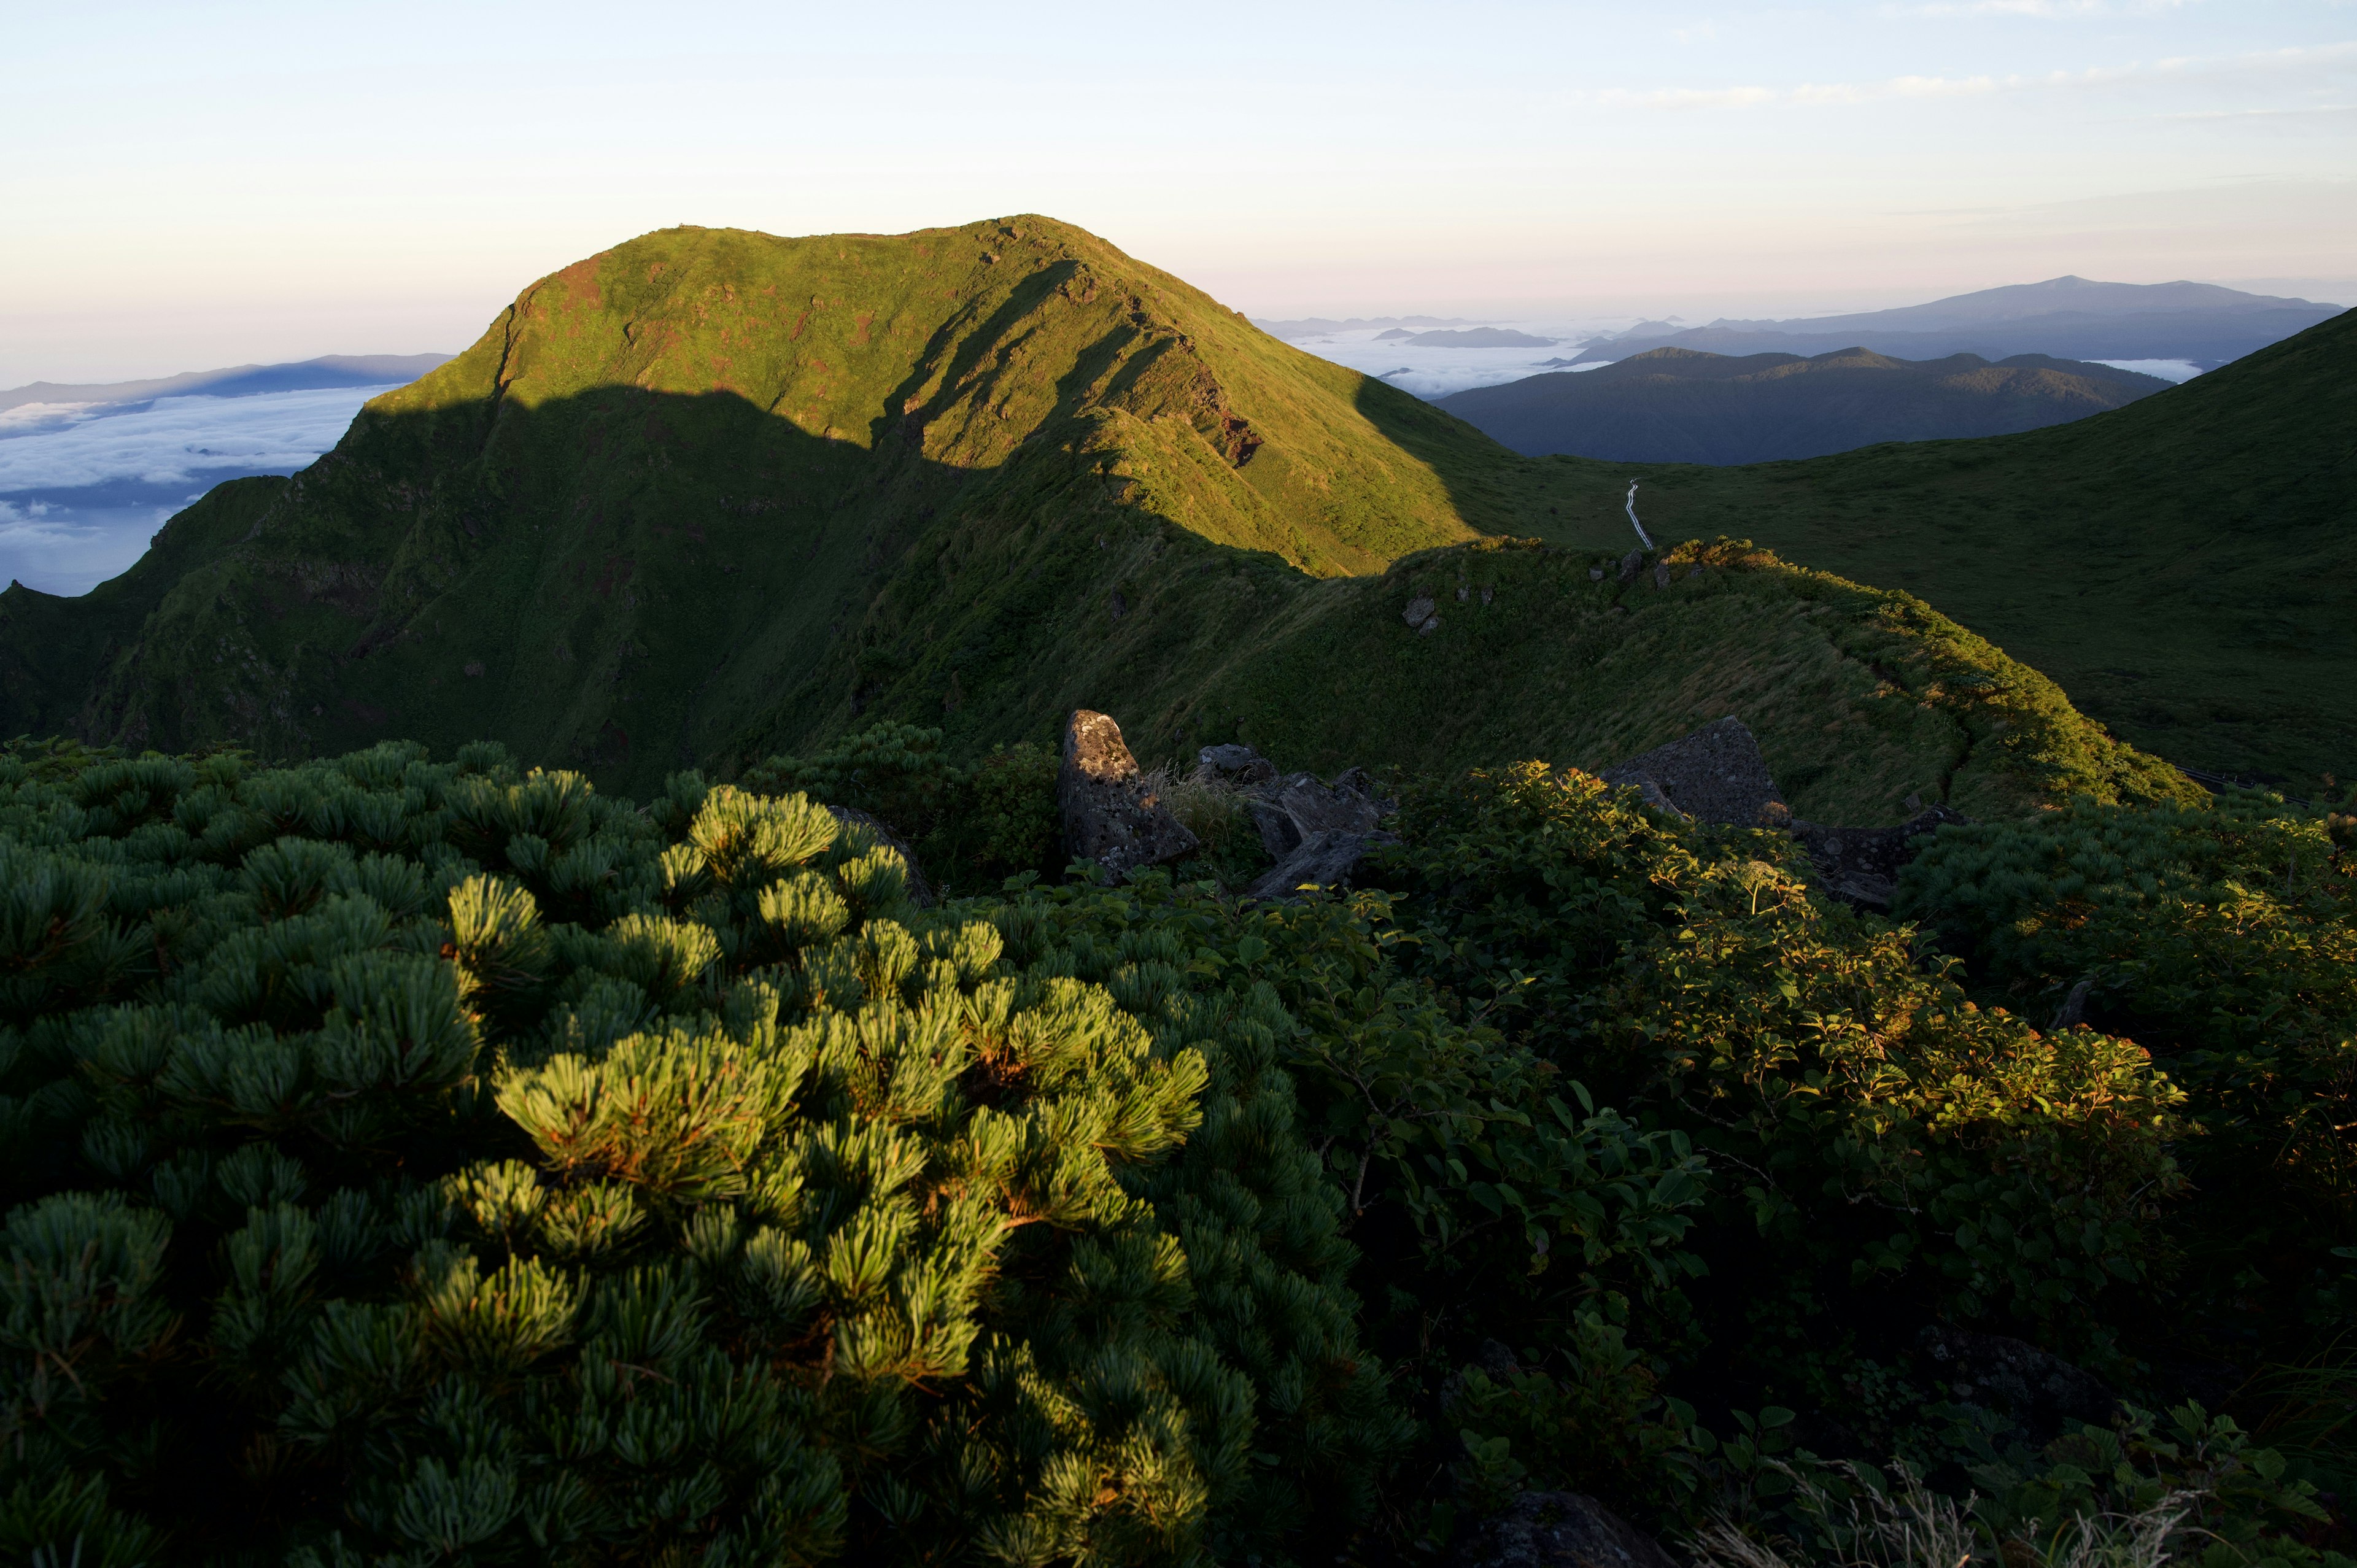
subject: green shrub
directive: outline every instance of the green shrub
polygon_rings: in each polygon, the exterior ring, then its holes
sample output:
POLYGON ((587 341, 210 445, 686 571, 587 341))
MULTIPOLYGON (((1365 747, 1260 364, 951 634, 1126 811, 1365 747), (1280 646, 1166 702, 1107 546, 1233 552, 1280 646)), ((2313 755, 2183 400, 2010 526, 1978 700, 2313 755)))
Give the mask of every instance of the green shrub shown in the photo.
POLYGON ((955 762, 942 750, 942 731, 888 721, 842 738, 824 750, 799 757, 774 757, 745 773, 744 788, 760 793, 802 792, 825 803, 866 811, 887 823, 915 848, 924 871, 948 891, 968 893, 996 888, 1004 878, 1028 871, 1047 875, 1061 870, 1054 786, 1059 761, 1049 749, 1028 741, 996 747, 969 766, 955 762))
POLYGON ((5 1224, 0 1278, 0 1541, 60 1560, 291 1563, 820 1561, 837 1556, 1150 1562, 1274 1546, 1363 1494, 1399 1432, 1380 1372, 1358 1347, 1329 1195, 1297 1133, 1275 1045, 1291 1026, 1266 992, 1197 997, 1161 983, 1157 948, 1119 976, 1006 956, 996 925, 909 907, 900 861, 813 804, 677 779, 647 813, 479 746, 444 765, 393 745, 328 762, 267 770, 236 758, 103 760, 54 782, 18 764, 0 798, 5 1224))
POLYGON ((2247 792, 2200 808, 2134 811, 2080 801, 2030 822, 1946 829, 1901 878, 1900 906, 1965 953, 1993 993, 2042 1011, 2077 1004, 2149 1045, 2192 1094, 2190 1115, 2201 1133, 2188 1154, 2220 1229, 2253 1261, 2270 1251, 2309 1255, 2319 1241, 2357 1240, 2357 1161, 2348 1132, 2357 1122, 2357 865, 2333 833, 2329 815, 2247 792))

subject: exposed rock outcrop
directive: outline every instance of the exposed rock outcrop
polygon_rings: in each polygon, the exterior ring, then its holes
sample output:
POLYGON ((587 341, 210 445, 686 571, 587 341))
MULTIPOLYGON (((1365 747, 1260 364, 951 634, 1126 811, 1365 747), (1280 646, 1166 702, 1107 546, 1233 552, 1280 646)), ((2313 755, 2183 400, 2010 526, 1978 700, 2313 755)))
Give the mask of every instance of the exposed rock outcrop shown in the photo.
POLYGON ((1273 765, 1245 746, 1227 745, 1200 749, 1195 777, 1238 789, 1267 854, 1277 863, 1250 886, 1249 897, 1288 897, 1306 883, 1327 886, 1343 883, 1370 848, 1397 840, 1378 826, 1394 806, 1380 797, 1364 768, 1351 768, 1325 782, 1307 771, 1281 777, 1273 765))
POLYGON ((1057 791, 1064 853, 1069 859, 1090 859, 1119 881, 1138 868, 1175 859, 1200 847, 1198 839, 1140 779, 1140 770, 1114 720, 1101 713, 1077 709, 1069 719, 1063 740, 1057 791))
POLYGON ((1346 884, 1361 860, 1375 846, 1401 842, 1396 835, 1379 832, 1361 832, 1329 828, 1306 836, 1291 853, 1250 885, 1246 894, 1252 897, 1279 899, 1295 897, 1304 886, 1331 886, 1346 884))
POLYGON ((1607 784, 1643 786, 1649 779, 1669 803, 1686 815, 1706 821, 1742 826, 1769 825, 1769 809, 1783 810, 1784 803, 1754 736, 1740 720, 1730 715, 1599 774, 1607 784))
POLYGON ((1886 911, 1892 904, 1897 878, 1928 835, 1945 823, 1968 824, 1973 819, 1944 805, 1932 805, 1896 828, 1824 826, 1794 817, 1782 799, 1755 738, 1741 720, 1729 715, 1599 774, 1605 783, 1637 787, 1645 804, 1674 814, 1734 826, 1775 828, 1789 832, 1806 850, 1826 891, 1852 906, 1886 911))
POLYGON ((1676 1568, 1675 1563, 1659 1544, 1587 1495, 1567 1492, 1523 1492, 1501 1514, 1482 1522, 1456 1552, 1456 1568, 1676 1568))
POLYGON ((1851 904, 1888 909, 1893 899, 1897 877, 1920 847, 1913 842, 1945 823, 1966 824, 1973 820, 1943 804, 1925 809, 1899 827, 1876 829, 1824 826, 1792 818, 1788 828, 1805 848, 1832 892, 1851 904))

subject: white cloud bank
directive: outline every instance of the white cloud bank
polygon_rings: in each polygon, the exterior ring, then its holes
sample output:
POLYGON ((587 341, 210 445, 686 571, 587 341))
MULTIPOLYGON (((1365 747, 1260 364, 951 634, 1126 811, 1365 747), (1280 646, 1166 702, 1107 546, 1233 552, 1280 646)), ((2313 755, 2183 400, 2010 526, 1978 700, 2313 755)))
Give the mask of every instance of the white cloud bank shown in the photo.
POLYGON ((7 412, 16 417, 0 424, 0 494, 77 489, 128 480, 149 484, 179 484, 219 470, 292 472, 335 446, 362 403, 390 388, 370 387, 296 392, 232 398, 190 397, 162 399, 127 412, 113 412, 118 405, 37 404, 7 412))
POLYGON ((336 445, 362 403, 387 387, 293 392, 233 398, 184 397, 140 404, 37 403, 0 412, 0 582, 12 577, 45 593, 77 596, 132 566, 169 516, 220 479, 236 475, 294 472, 336 445), (157 487, 189 487, 182 495, 157 487))

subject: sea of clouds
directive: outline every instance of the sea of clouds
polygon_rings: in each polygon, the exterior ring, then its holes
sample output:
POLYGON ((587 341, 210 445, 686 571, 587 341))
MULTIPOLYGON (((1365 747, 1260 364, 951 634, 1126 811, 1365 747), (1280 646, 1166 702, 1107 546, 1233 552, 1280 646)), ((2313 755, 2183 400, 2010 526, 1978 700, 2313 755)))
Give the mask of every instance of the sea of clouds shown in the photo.
POLYGON ((132 565, 167 519, 221 480, 252 475, 294 473, 336 445, 361 404, 390 388, 376 386, 291 392, 228 398, 189 396, 126 403, 35 403, 0 411, 0 575, 51 595, 80 595, 132 565))
POLYGON ((1626 329, 1631 319, 1623 316, 1607 321, 1526 323, 1484 322, 1553 339, 1550 346, 1539 348, 1421 348, 1399 340, 1375 341, 1382 328, 1374 328, 1289 339, 1297 348, 1380 379, 1425 399, 1434 399, 1473 387, 1496 384, 1557 371, 1592 369, 1606 361, 1578 364, 1562 362, 1571 350, 1602 331, 1626 329))

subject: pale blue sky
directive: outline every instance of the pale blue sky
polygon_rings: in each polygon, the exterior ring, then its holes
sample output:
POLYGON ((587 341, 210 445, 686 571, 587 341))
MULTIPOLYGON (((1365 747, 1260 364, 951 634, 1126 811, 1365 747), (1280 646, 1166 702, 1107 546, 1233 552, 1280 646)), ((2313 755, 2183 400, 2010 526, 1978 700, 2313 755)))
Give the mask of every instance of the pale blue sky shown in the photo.
POLYGON ((0 382, 128 377, 328 352, 457 350, 530 279, 641 231, 683 221, 790 232, 886 231, 1029 209, 1073 220, 1254 314, 1778 314, 1885 305, 2066 273, 2128 281, 2357 278, 2357 4, 1997 0, 1844 5, 31 5, 0 2, 0 382))

